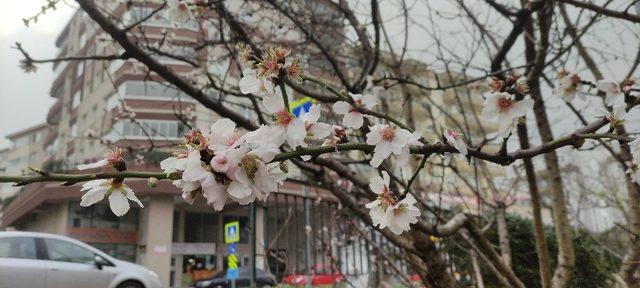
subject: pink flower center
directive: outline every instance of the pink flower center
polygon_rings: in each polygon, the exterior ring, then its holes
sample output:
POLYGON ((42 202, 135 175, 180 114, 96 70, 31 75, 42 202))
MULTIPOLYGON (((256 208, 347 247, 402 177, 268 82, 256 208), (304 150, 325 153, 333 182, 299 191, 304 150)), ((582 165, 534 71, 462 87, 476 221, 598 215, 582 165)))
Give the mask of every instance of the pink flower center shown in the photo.
POLYGON ((507 110, 512 106, 513 102, 510 100, 506 98, 500 98, 497 103, 497 105, 499 109, 501 112, 507 110))
POLYGON ((281 110, 275 114, 276 121, 279 125, 286 126, 292 121, 293 121, 294 117, 292 114, 285 110, 281 110))
POLYGON ((389 127, 385 128, 380 132, 380 134, 382 139, 389 142, 393 140, 395 136, 395 130, 389 127))
POLYGON ((457 131, 449 130, 447 132, 449 136, 450 136, 456 139, 460 137, 460 135, 457 131))
POLYGON ((572 74, 570 77, 570 81, 572 85, 577 85, 579 82, 580 81, 580 77, 576 74, 572 74))
POLYGON ((121 150, 117 148, 113 149, 115 150, 109 151, 109 152, 106 157, 107 161, 112 165, 119 162, 121 158, 121 150))

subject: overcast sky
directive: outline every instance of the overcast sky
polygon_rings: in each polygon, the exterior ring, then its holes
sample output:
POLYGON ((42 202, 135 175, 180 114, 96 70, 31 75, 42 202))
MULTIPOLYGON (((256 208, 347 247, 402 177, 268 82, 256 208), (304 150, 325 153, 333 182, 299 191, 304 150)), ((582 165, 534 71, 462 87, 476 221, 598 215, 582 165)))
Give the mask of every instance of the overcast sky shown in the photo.
POLYGON ((54 42, 56 37, 73 13, 75 9, 61 2, 57 10, 40 17, 37 24, 33 24, 28 28, 23 24, 22 19, 37 14, 40 6, 46 1, 34 0, 18 1, 0 0, 0 97, 2 101, 0 107, 0 148, 9 144, 5 136, 13 132, 45 121, 46 114, 53 101, 48 92, 54 76, 50 65, 39 65, 37 73, 26 74, 18 68, 18 62, 21 57, 20 52, 11 48, 15 42, 21 42, 34 58, 49 58, 54 57, 57 51, 54 42))
MULTIPOLYGON (((18 62, 21 58, 19 51, 11 48, 15 42, 21 42, 26 50, 35 58, 53 58, 58 53, 54 43, 56 37, 71 17, 75 9, 62 1, 58 9, 40 17, 38 23, 25 27, 21 19, 34 15, 46 0, 28 0, 22 1, 0 0, 0 76, 0 96, 2 101, 0 107, 0 148, 8 145, 5 135, 44 122, 49 108, 53 103, 53 99, 49 95, 50 85, 55 78, 50 65, 38 65, 37 73, 26 74, 18 68, 18 62)), ((430 67, 437 69, 437 64, 429 59, 434 59, 433 35, 428 32, 429 23, 418 21, 429 18, 429 11, 436 14, 455 11, 454 7, 444 6, 448 1, 438 1, 430 2, 439 4, 432 7, 426 7, 422 2, 410 1, 413 19, 410 28, 410 35, 421 37, 409 37, 409 56, 427 62, 430 67)), ((468 36, 465 25, 456 17, 450 17, 439 21, 446 21, 437 27, 442 40, 452 42, 446 46, 453 50, 460 49, 459 55, 468 54, 462 46, 454 43, 464 43, 463 37, 468 36)), ((383 16, 393 43, 404 43, 403 20, 396 17, 402 10, 396 5, 383 1, 383 16)), ((621 35, 630 35, 628 31, 613 31, 609 26, 593 28, 604 29, 610 33, 599 33, 604 39, 599 39, 603 43, 616 43, 605 39, 621 35)), ((612 58, 601 66, 608 77, 613 77, 612 68, 620 66, 621 59, 612 58)), ((510 25, 500 25, 500 20, 486 20, 491 27, 501 34, 507 33, 510 25)), ((487 62, 490 57, 474 53, 466 56, 487 62)), ((552 97, 557 103, 547 101, 547 105, 553 107, 562 106, 560 98, 552 97)), ((637 42, 630 45, 617 45, 631 50, 634 56, 637 42)), ((616 55, 624 55, 626 51, 621 50, 612 53, 616 55)), ((488 65, 479 60, 478 67, 484 67, 488 65)), ((488 19, 502 19, 499 17, 484 17, 488 19)), ((521 41, 517 41, 516 46, 521 45, 521 41)), ((514 51, 522 51, 517 46, 514 51)), ((578 120, 566 117, 573 122, 578 120)), ((74 4, 74 1, 65 1, 74 4)), ((615 50, 613 46, 609 50, 615 50)), ((558 114, 553 113, 552 117, 558 114)))

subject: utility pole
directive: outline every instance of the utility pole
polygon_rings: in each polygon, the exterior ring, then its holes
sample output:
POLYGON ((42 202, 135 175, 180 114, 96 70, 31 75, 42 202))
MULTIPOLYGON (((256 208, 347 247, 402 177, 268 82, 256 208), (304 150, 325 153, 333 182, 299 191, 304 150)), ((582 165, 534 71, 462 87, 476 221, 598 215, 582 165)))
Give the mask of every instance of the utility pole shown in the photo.
POLYGON ((304 222, 305 224, 304 230, 305 238, 305 255, 307 272, 306 273, 306 283, 305 288, 311 288, 311 261, 310 257, 311 253, 310 233, 311 233, 310 229, 306 228, 310 226, 310 208, 309 193, 307 185, 303 185, 304 200, 305 218, 304 222))
POLYGON ((256 250, 257 240, 256 242, 257 236, 257 228, 256 224, 257 224, 256 218, 257 210, 256 203, 255 201, 251 203, 250 210, 250 218, 252 230, 251 243, 251 261, 250 266, 251 264, 251 287, 256 288, 256 254, 257 248, 256 250))

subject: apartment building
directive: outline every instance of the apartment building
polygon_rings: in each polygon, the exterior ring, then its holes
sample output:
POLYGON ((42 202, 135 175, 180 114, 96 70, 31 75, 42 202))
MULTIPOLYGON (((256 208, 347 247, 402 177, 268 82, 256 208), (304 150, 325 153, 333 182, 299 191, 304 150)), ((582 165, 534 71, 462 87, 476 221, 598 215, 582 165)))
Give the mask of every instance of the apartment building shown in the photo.
MULTIPOLYGON (((243 230, 238 252, 241 265, 247 265, 250 256, 254 254, 257 268, 273 270, 273 261, 266 255, 272 250, 296 255, 295 268, 304 262, 303 249, 281 249, 294 242, 280 234, 283 224, 278 215, 285 215, 284 205, 299 210, 304 203, 332 198, 325 192, 293 182, 286 182, 277 195, 260 204, 252 215, 249 207, 230 204, 220 213, 200 201, 188 206, 181 198, 181 191, 164 180, 155 188, 148 187, 145 181, 126 181, 144 203, 145 209, 134 208, 121 218, 114 216, 104 202, 85 208, 79 206, 80 185, 62 186, 56 183, 38 183, 26 186, 3 209, 1 228, 46 232, 67 235, 93 245, 118 258, 137 262, 157 272, 166 287, 187 287, 194 280, 211 276, 225 266, 226 249, 222 239, 222 224, 238 219, 243 230), (251 245, 247 230, 256 231, 251 245), (270 217, 266 211, 279 211, 270 217), (251 246, 259 248, 251 254, 251 246)), ((170 154, 190 127, 208 127, 218 116, 134 61, 85 60, 56 62, 53 68, 57 76, 51 86, 50 94, 55 100, 46 117, 46 123, 14 133, 7 137, 15 144, 3 154, 8 161, 0 161, 3 174, 17 174, 30 165, 50 171, 73 171, 78 164, 93 161, 114 145, 137 153, 129 155, 128 167, 132 170, 158 170, 160 160, 170 154)), ((216 72, 236 86, 239 73, 231 61, 226 60, 221 49, 194 49, 204 36, 220 32, 214 27, 192 20, 174 25, 163 10, 143 22, 133 33, 141 44, 150 49, 168 37, 173 41, 172 51, 188 57, 208 59, 206 68, 215 78, 216 72)), ((67 24, 57 38, 58 56, 120 55, 123 51, 100 30, 80 9, 67 24)), ((128 25, 144 19, 164 1, 141 1, 97 1, 112 15, 128 25)), ((155 58, 186 79, 198 81, 192 77, 198 71, 190 64, 158 53, 155 58)), ((278 21, 261 10, 252 12, 253 17, 260 20, 265 33, 277 30, 278 21)), ((224 103, 241 114, 250 115, 249 104, 241 101, 224 103)), ((296 221, 287 231, 300 231, 296 239, 303 240, 308 223, 296 221)), ((279 31, 279 40, 288 41, 301 35, 279 31)), ((249 8, 230 2, 229 8, 234 14, 249 8)), ((216 97, 220 96, 217 91, 207 91, 216 97)), ((312 1, 308 5, 319 5, 312 1)))
MULTIPOLYGON (((50 128, 48 124, 41 123, 7 135, 6 137, 10 142, 10 146, 0 151, 0 173, 12 175, 26 174, 30 172, 29 167, 38 169, 42 167, 45 159, 43 141, 50 128)), ((0 185, 0 199, 14 196, 19 189, 8 183, 4 183, 0 185)))

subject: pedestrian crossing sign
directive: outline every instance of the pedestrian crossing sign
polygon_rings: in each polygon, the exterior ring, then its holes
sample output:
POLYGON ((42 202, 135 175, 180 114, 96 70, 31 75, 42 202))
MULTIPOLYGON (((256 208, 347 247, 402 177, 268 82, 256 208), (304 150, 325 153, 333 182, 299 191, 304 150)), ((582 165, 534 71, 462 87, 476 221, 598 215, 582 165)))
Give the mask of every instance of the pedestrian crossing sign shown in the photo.
POLYGON ((225 228, 224 239, 226 244, 239 242, 240 238, 240 226, 238 221, 235 221, 225 224, 224 228, 225 228))

